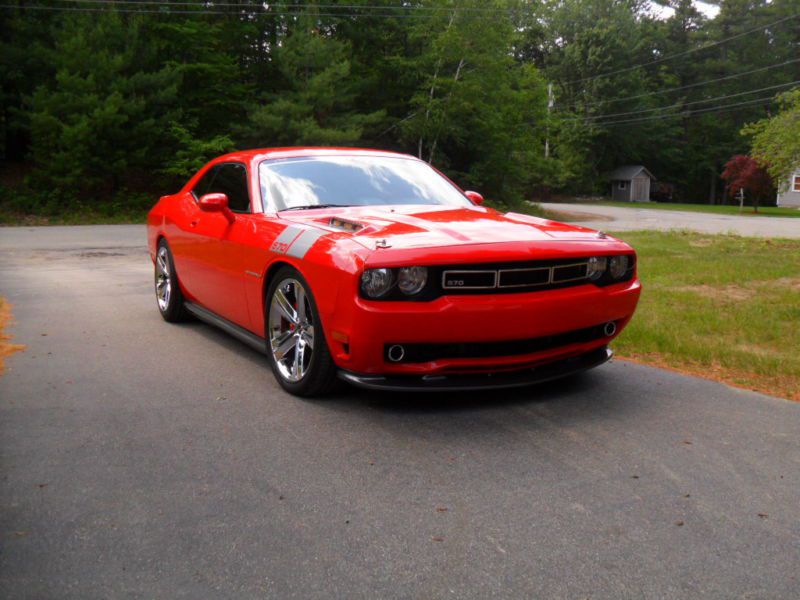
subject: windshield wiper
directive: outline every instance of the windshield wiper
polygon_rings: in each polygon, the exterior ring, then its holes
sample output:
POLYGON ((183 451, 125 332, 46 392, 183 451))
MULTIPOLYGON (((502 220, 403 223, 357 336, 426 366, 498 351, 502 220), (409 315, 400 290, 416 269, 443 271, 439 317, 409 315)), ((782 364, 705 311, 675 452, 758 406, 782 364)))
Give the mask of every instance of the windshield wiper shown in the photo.
POLYGON ((303 205, 285 208, 277 212, 291 211, 296 210, 303 210, 316 209, 338 207, 346 207, 354 205, 340 204, 319 204, 315 205, 303 205))

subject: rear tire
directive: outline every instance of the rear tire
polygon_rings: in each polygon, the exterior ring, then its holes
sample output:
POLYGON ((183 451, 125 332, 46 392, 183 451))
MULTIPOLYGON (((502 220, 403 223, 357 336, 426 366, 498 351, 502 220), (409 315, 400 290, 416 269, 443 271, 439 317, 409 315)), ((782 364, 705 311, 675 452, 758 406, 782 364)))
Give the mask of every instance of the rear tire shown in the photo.
POLYGON ((275 377, 283 389, 294 395, 308 397, 324 395, 336 386, 336 367, 332 359, 324 334, 317 307, 308 283, 296 269, 287 266, 278 270, 272 278, 265 299, 265 337, 267 341, 267 355, 275 377))
POLYGON ((171 252, 167 241, 162 238, 158 244, 154 269, 154 277, 157 305, 162 318, 168 322, 179 322, 187 320, 190 316, 184 305, 184 298, 181 291, 171 252))

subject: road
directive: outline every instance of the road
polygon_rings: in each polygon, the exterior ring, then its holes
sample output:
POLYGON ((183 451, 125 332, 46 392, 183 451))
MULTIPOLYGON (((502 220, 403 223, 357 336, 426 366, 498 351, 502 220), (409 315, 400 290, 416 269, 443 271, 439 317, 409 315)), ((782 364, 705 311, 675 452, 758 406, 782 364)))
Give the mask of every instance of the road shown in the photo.
POLYGON ((659 230, 682 229, 714 234, 732 233, 745 236, 780 238, 800 238, 800 218, 728 215, 658 209, 634 208, 586 204, 541 203, 545 209, 566 213, 572 211, 581 213, 575 224, 606 231, 659 230))
POLYGON ((0 229, 0 292, 13 303, 16 324, 11 331, 28 349, 9 358, 0 386, 0 598, 122 598, 799 598, 800 593, 800 404, 619 361, 567 381, 511 393, 409 396, 347 390, 330 399, 310 401, 290 397, 277 388, 262 356, 205 324, 168 325, 157 314, 141 226, 37 229, 0 229))

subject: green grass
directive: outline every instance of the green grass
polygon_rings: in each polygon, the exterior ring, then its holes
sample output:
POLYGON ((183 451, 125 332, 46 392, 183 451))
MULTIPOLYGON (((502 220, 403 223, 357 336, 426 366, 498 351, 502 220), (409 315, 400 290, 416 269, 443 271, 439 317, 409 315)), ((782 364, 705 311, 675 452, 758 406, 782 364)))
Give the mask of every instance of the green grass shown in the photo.
POLYGON ((147 213, 156 200, 153 195, 144 193, 123 191, 100 202, 88 202, 54 196, 49 197, 24 186, 13 188, 0 185, 0 226, 67 225, 145 223, 147 213))
POLYGON ((800 218, 800 209, 787 207, 759 207, 758 212, 754 212, 753 207, 745 206, 740 214, 739 206, 678 203, 601 201, 596 204, 627 208, 643 208, 659 210, 674 210, 732 215, 760 216, 773 217, 791 217, 800 218))
POLYGON ((28 214, 17 213, 0 209, 0 226, 37 226, 70 225, 119 224, 142 224, 146 222, 147 211, 127 211, 110 214, 99 211, 66 212, 54 215, 28 214))
POLYGON ((623 232, 615 235, 629 243, 637 250, 643 293, 634 319, 614 344, 619 355, 642 362, 671 368, 800 401, 800 240, 772 240, 723 235, 715 236, 684 232, 623 232))

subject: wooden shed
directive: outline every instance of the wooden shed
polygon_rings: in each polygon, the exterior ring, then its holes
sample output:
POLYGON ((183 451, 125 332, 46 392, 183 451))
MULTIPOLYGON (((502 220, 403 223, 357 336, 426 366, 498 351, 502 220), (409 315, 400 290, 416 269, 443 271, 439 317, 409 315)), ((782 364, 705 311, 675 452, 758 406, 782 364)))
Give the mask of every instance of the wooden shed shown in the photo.
POLYGON ((651 181, 657 180, 644 166, 638 165, 620 167, 613 171, 610 176, 612 184, 612 200, 616 201, 639 202, 645 202, 650 201, 650 193, 651 181))

